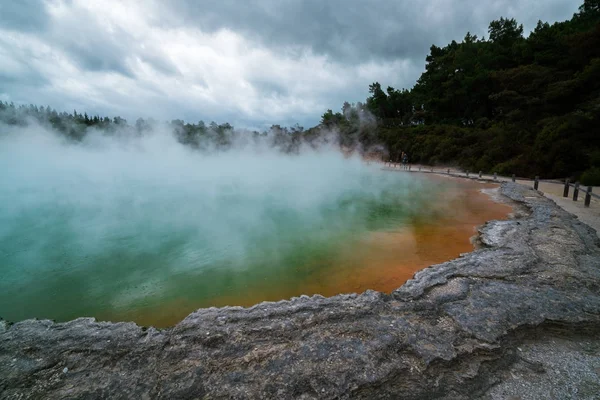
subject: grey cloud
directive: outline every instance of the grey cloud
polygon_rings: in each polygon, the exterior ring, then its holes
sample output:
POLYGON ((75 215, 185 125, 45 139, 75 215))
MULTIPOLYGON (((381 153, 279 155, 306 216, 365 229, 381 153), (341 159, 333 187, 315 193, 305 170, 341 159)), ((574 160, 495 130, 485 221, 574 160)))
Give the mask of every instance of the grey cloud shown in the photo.
POLYGON ((73 61, 85 69, 93 71, 107 70, 117 72, 130 77, 134 76, 124 61, 129 51, 122 39, 118 37, 119 33, 108 35, 103 26, 93 23, 93 19, 87 18, 84 14, 78 24, 51 25, 51 20, 47 9, 48 3, 40 0, 20 0, 18 1, 0 1, 0 28, 36 34, 42 40, 47 40, 51 46, 61 49, 67 53, 73 61))
POLYGON ((10 1, 8 0, 0 2, 0 28, 6 28, 19 31, 42 31, 47 27, 48 19, 48 15, 45 7, 42 1, 38 0, 28 0, 10 1))
POLYGON ((289 95, 289 89, 285 86, 279 83, 266 80, 255 80, 251 82, 251 83, 255 89, 262 93, 266 96, 285 96, 289 95))
POLYGON ((181 75, 179 69, 169 60, 162 58, 159 55, 151 54, 147 52, 140 55, 140 60, 152 66, 152 68, 161 73, 167 75, 181 75))
POLYGON ((17 88, 22 85, 25 80, 28 86, 36 88, 37 87, 41 87, 45 85, 49 82, 47 78, 34 71, 28 71, 17 76, 9 74, 4 73, 0 70, 0 86, 6 90, 9 84, 14 86, 17 88))
POLYGON ((92 47, 73 45, 65 46, 65 49, 70 55, 73 60, 77 62, 77 64, 85 70, 96 71, 111 71, 116 72, 128 77, 133 78, 134 74, 125 62, 124 53, 117 51, 113 48, 112 49, 108 46, 98 47, 92 47))
POLYGON ((225 28, 242 32, 247 36, 271 46, 287 47, 294 46, 310 47, 316 52, 346 62, 355 62, 369 60, 422 57, 432 44, 444 45, 451 40, 461 40, 468 30, 481 36, 485 34, 490 21, 502 17, 516 17, 530 29, 539 20, 567 19, 578 7, 571 0, 549 0, 540 5, 538 0, 495 0, 491 1, 469 0, 445 1, 441 0, 409 1, 385 0, 370 1, 334 0, 325 1, 319 0, 260 0, 252 2, 241 2, 234 0, 222 0, 218 2, 201 2, 193 0, 175 0, 173 4, 177 23, 182 21, 206 31, 214 31, 225 28), (536 10, 536 14, 530 13, 532 7, 536 10))
POLYGON ((104 25, 84 15, 81 19, 85 22, 66 26, 53 26, 50 35, 53 45, 62 49, 78 64, 85 70, 98 71, 104 70, 116 72, 129 77, 134 76, 127 64, 127 57, 132 50, 127 46, 132 42, 123 31, 109 32, 104 25))
POLYGON ((43 73, 31 65, 30 60, 34 59, 36 55, 33 50, 25 47, 16 49, 11 48, 11 41, 6 41, 5 38, 0 37, 0 90, 8 90, 9 84, 13 87, 17 87, 21 85, 25 85, 31 87, 40 87, 49 82, 43 73))
POLYGON ((126 33, 121 31, 108 32, 104 26, 95 23, 85 27, 75 26, 78 32, 67 35, 56 36, 55 43, 63 48, 75 62, 86 70, 97 71, 112 71, 131 78, 135 78, 135 74, 128 62, 135 57, 146 63, 159 72, 166 75, 180 75, 179 71, 175 65, 167 59, 143 49, 136 47, 137 42, 126 33))

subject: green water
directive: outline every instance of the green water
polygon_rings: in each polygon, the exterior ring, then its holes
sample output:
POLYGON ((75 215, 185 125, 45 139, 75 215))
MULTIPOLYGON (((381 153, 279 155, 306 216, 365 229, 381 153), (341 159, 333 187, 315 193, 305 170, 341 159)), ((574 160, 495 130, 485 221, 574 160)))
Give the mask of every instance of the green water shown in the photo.
POLYGON ((324 270, 338 266, 353 243, 359 244, 369 232, 399 229, 419 219, 436 218, 429 201, 440 187, 404 174, 380 171, 380 166, 369 166, 354 158, 347 159, 335 152, 321 152, 297 156, 244 152, 205 156, 193 153, 172 144, 145 143, 142 149, 112 145, 66 146, 55 141, 5 140, 0 153, 0 317, 14 321, 32 317, 67 320, 81 316, 92 316, 104 319, 135 319, 139 312, 145 315, 142 322, 153 321, 151 315, 166 305, 182 303, 192 308, 217 304, 225 298, 243 298, 246 294, 254 299, 267 298, 270 287, 287 296, 298 295, 303 286, 322 275, 324 270))

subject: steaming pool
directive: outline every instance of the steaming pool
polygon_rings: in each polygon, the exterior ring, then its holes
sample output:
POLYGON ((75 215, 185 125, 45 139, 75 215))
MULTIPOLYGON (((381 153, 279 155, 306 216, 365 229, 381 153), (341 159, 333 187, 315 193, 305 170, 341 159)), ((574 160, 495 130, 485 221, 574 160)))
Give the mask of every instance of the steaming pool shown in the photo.
POLYGON ((71 146, 46 136, 5 141, 0 148, 0 317, 13 321, 36 317, 62 321, 89 315, 101 320, 132 321, 145 325, 166 326, 174 324, 199 307, 233 305, 249 306, 265 300, 275 301, 303 294, 331 295, 375 289, 388 292, 400 286, 419 269, 474 249, 469 239, 475 232, 475 227, 490 219, 505 218, 510 207, 492 202, 477 183, 407 173, 382 171, 380 165, 368 165, 357 158, 347 158, 334 151, 312 151, 300 155, 288 156, 266 151, 242 151, 208 155, 195 153, 163 139, 152 138, 134 145, 104 141, 71 146))

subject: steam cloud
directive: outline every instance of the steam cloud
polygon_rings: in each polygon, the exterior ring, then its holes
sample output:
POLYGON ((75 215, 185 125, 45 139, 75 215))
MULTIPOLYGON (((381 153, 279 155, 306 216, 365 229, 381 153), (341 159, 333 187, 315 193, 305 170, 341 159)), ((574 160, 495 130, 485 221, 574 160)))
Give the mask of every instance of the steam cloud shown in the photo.
POLYGON ((98 314, 107 308, 115 309, 148 305, 177 298, 179 288, 193 281, 198 285, 191 290, 199 297, 217 294, 212 287, 229 279, 233 288, 245 277, 281 274, 284 269, 302 265, 307 257, 299 248, 325 252, 339 240, 351 240, 369 230, 396 227, 415 210, 424 205, 420 193, 432 189, 406 175, 383 173, 378 165, 367 165, 359 156, 346 156, 334 146, 305 147, 297 154, 283 154, 259 140, 242 140, 226 151, 199 151, 180 144, 164 126, 156 125, 152 133, 138 137, 116 133, 110 136, 97 132, 87 135, 81 143, 71 143, 48 129, 34 124, 24 127, 0 126, 0 310, 0 315, 11 320, 36 316, 63 319, 98 314), (381 212, 389 214, 383 223, 372 214, 381 212))

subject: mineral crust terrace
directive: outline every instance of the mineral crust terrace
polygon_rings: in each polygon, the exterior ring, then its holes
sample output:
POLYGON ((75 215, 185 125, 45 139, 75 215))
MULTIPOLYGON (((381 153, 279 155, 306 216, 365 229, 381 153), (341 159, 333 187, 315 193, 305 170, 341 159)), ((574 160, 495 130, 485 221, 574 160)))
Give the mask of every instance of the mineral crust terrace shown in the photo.
MULTIPOLYGON (((172 328, 160 330, 131 323, 98 322, 86 317, 63 323, 44 320, 27 320, 12 324, 0 320, 0 399, 156 399, 254 398, 277 399, 434 399, 496 398, 495 390, 505 384, 507 391, 518 376, 535 383, 551 372, 540 362, 525 359, 521 349, 552 339, 591 343, 592 356, 600 342, 600 244, 595 232, 534 190, 508 182, 499 191, 516 206, 514 219, 490 222, 479 228, 481 248, 457 259, 419 271, 412 279, 389 295, 373 291, 332 297, 306 296, 285 301, 258 304, 250 308, 234 307, 199 309, 172 328), (520 364, 520 376, 513 371, 520 364)), ((598 394, 593 390, 598 381, 573 382, 577 399, 598 394)), ((544 394, 569 387, 549 377, 544 394)))

